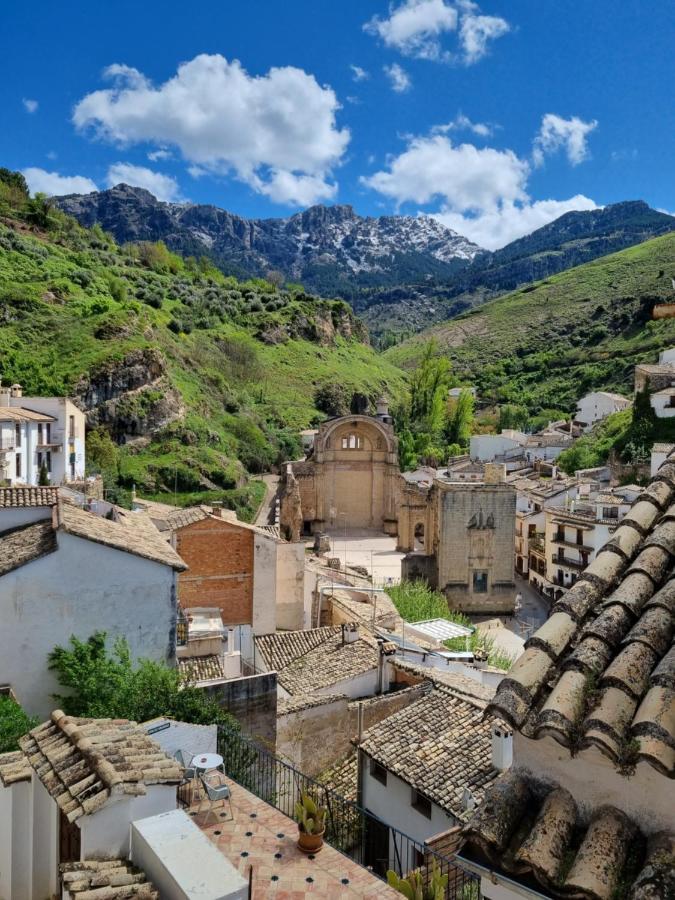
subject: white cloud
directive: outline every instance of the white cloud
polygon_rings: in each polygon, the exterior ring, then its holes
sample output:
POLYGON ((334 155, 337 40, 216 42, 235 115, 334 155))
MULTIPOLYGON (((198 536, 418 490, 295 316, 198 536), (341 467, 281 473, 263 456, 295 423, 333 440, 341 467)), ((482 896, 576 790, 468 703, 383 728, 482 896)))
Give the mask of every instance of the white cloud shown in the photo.
POLYGON ((351 64, 350 68, 352 72, 352 77, 355 82, 360 82, 366 80, 370 77, 369 72, 357 65, 351 64))
POLYGON ((24 98, 23 97, 22 102, 25 109, 29 114, 33 114, 38 110, 39 104, 37 100, 24 98))
POLYGON ((457 28, 458 18, 457 10, 442 0, 406 0, 397 7, 390 5, 389 18, 383 19, 375 15, 363 28, 366 32, 380 37, 387 46, 397 49, 405 55, 428 59, 440 59, 443 54, 439 38, 442 34, 453 31, 457 28))
POLYGON ((563 148, 571 165, 576 166, 588 158, 589 154, 587 143, 587 137, 598 125, 597 120, 586 122, 575 116, 566 119, 551 112, 543 116, 541 126, 533 145, 533 161, 536 166, 542 166, 546 157, 563 148))
POLYGON ((50 172, 38 167, 29 167, 21 170, 32 194, 40 192, 50 195, 61 195, 73 193, 88 193, 99 190, 97 186, 91 179, 84 176, 64 176, 55 172, 50 172))
POLYGON ((454 145, 446 135, 432 133, 428 136, 410 138, 403 152, 389 161, 387 168, 361 179, 362 183, 399 204, 410 202, 422 205, 437 202, 440 206, 433 216, 485 248, 495 249, 547 223, 570 210, 596 208, 594 201, 581 195, 565 200, 532 200, 527 189, 531 169, 528 161, 517 156, 513 151, 484 147, 480 148, 468 143, 454 145))
POLYGON ((110 166, 105 180, 109 188, 121 183, 143 188, 151 192, 157 199, 169 202, 180 199, 180 191, 177 181, 173 177, 157 172, 145 167, 122 162, 118 162, 110 166))
POLYGON ((509 23, 501 17, 482 14, 477 4, 469 0, 457 0, 454 4, 441 0, 405 0, 398 5, 390 4, 388 18, 374 17, 363 26, 365 31, 381 39, 385 45, 411 57, 470 65, 481 59, 487 52, 489 42, 505 35, 510 29, 509 23), (443 38, 453 33, 457 33, 457 46, 451 50, 443 46, 443 38))
POLYGON ((486 249, 495 250, 555 220, 565 213, 572 211, 597 209, 597 203, 583 195, 577 195, 566 200, 548 200, 530 201, 523 203, 505 203, 500 206, 473 216, 446 210, 434 215, 436 219, 486 249))
POLYGON ((332 88, 319 85, 314 76, 294 67, 273 68, 263 76, 250 76, 236 59, 230 62, 220 55, 200 55, 180 65, 174 77, 156 87, 141 72, 124 65, 109 66, 104 75, 114 80, 113 87, 88 94, 75 106, 73 121, 79 130, 92 130, 99 138, 120 144, 155 143, 162 149, 175 145, 189 164, 212 174, 233 174, 257 191, 283 203, 304 204, 335 195, 336 188, 331 173, 341 162, 350 138, 349 130, 336 126, 337 98, 332 88))
POLYGON ((505 35, 511 29, 507 21, 500 17, 480 15, 475 15, 471 13, 462 17, 460 32, 460 40, 464 53, 463 62, 469 66, 481 59, 487 52, 489 42, 505 35))
POLYGON ((407 72, 397 63, 393 63, 392 65, 383 67, 383 70, 388 78, 392 89, 398 93, 403 93, 408 91, 412 86, 411 80, 407 72))
POLYGON ((431 134, 446 134, 452 131, 469 131, 481 137, 488 137, 493 135, 495 129, 499 127, 491 123, 472 122, 464 113, 459 112, 453 121, 446 124, 435 126, 431 129, 431 134))
POLYGON ((174 156, 171 151, 165 148, 160 148, 160 149, 153 151, 147 153, 147 157, 150 161, 155 162, 157 161, 170 159, 174 156))

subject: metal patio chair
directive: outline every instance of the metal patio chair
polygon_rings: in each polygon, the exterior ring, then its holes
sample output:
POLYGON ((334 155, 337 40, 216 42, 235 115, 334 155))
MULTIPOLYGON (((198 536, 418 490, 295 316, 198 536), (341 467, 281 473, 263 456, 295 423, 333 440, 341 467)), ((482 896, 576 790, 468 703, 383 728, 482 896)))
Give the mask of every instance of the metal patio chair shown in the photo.
POLYGON ((223 803, 223 810, 226 800, 229 806, 230 817, 233 821, 234 818, 231 801, 231 791, 228 785, 221 783, 219 779, 215 785, 212 781, 215 775, 203 775, 200 780, 205 790, 210 806, 205 821, 206 822, 211 814, 217 819, 214 807, 219 803, 223 803))

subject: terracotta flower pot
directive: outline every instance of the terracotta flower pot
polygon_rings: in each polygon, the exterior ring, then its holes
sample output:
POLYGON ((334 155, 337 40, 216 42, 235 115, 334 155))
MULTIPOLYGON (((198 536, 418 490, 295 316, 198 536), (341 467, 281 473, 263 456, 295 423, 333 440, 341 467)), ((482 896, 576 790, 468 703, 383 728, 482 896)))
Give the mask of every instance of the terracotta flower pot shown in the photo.
POLYGON ((299 834, 297 846, 301 851, 309 854, 316 853, 320 850, 323 845, 323 835, 325 831, 325 827, 321 832, 313 834, 309 834, 299 829, 299 834))

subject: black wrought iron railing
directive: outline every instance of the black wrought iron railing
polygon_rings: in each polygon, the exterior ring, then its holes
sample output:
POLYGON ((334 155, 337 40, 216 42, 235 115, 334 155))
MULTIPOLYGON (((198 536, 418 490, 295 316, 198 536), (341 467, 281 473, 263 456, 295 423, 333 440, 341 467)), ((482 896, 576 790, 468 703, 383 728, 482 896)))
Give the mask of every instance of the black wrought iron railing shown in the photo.
POLYGON ((480 900, 480 879, 452 858, 439 854, 429 846, 414 839, 378 818, 357 804, 343 797, 333 790, 301 772, 269 751, 240 734, 220 726, 219 730, 218 749, 224 760, 225 773, 234 781, 290 818, 294 818, 295 804, 305 792, 327 810, 324 840, 331 846, 385 881, 389 869, 401 878, 415 871, 420 873, 425 884, 430 884, 435 872, 447 877, 445 900, 480 900))

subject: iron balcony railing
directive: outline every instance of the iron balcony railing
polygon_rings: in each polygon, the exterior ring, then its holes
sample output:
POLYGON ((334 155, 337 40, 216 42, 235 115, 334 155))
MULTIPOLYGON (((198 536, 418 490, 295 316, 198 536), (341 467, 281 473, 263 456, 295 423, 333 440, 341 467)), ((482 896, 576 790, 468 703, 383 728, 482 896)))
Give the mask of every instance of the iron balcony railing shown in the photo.
POLYGON ((444 900, 480 900, 480 878, 457 861, 434 851, 430 846, 416 840, 381 820, 360 806, 303 773, 237 732, 219 725, 218 748, 224 760, 224 768, 230 778, 252 793, 290 818, 294 818, 295 803, 305 791, 327 809, 325 839, 328 844, 385 881, 387 870, 393 870, 400 877, 414 870, 421 872, 425 884, 430 884, 434 870, 449 876, 444 900))
POLYGON ((564 567, 577 569, 581 570, 586 568, 589 562, 587 561, 580 560, 554 554, 551 560, 554 565, 560 565, 564 567))
POLYGON ((545 548, 544 535, 539 534, 529 536, 528 540, 528 544, 529 548, 535 552, 544 553, 545 548))

